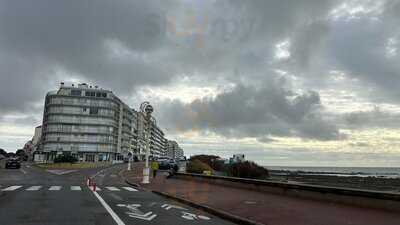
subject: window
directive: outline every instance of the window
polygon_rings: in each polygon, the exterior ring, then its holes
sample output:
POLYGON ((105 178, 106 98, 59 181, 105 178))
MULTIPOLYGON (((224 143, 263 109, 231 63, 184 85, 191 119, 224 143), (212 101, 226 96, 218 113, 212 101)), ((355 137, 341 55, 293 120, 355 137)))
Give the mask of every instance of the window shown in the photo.
POLYGON ((81 96, 82 92, 81 90, 71 90, 71 95, 74 96, 81 96))
POLYGON ((90 97, 94 97, 95 96, 95 92, 87 91, 85 92, 85 96, 90 97))
POLYGON ((105 98, 107 98, 107 93, 102 93, 102 97, 105 98))
POLYGON ((92 107, 91 109, 90 107, 90 111, 89 114, 93 115, 97 115, 98 113, 98 108, 92 107))
POLYGON ((96 95, 96 97, 101 97, 102 95, 102 93, 101 92, 97 92, 96 95))

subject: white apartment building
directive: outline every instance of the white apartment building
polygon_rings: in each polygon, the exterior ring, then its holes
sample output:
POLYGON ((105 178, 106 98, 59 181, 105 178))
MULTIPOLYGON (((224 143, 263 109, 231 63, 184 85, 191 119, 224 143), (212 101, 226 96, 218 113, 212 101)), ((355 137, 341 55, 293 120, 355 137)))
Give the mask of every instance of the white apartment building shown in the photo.
POLYGON ((160 157, 166 155, 166 142, 163 131, 156 124, 152 119, 148 127, 143 114, 131 108, 110 91, 102 89, 96 86, 91 86, 84 83, 76 85, 67 86, 61 83, 59 89, 55 91, 48 92, 45 99, 44 113, 42 125, 35 129, 35 134, 33 141, 38 146, 35 150, 35 158, 37 161, 52 162, 57 155, 64 154, 71 154, 76 157, 79 161, 87 161, 91 162, 121 160, 128 158, 131 153, 139 159, 144 159, 146 150, 146 135, 148 134, 150 138, 149 143, 151 157, 160 157))
POLYGON ((179 146, 177 142, 172 140, 168 140, 167 143, 168 143, 166 156, 172 158, 176 159, 184 156, 184 154, 183 149, 179 146))

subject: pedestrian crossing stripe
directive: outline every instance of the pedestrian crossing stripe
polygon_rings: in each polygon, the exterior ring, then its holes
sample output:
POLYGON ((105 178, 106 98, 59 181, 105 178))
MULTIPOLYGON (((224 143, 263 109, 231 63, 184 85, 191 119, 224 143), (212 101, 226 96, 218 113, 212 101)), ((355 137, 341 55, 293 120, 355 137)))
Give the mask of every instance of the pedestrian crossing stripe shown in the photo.
POLYGON ((136 189, 129 187, 121 187, 124 189, 128 191, 138 191, 136 189))
POLYGON ((35 191, 40 190, 42 186, 32 186, 26 189, 28 191, 35 191))
POLYGON ((61 190, 62 187, 60 186, 52 186, 47 190, 53 191, 57 191, 61 190))
POLYGON ((115 187, 107 187, 105 188, 111 191, 119 191, 121 190, 115 187))
MULTIPOLYGON (((88 189, 93 191, 93 186, 87 187, 89 186, 80 187, 82 186, 69 186, 69 189, 68 186, 66 188, 62 186, 48 186, 48 187, 40 185, 26 186, 25 187, 21 185, 14 185, 12 186, 6 187, 0 190, 5 192, 8 191, 15 191, 19 189, 23 189, 25 191, 35 191, 46 190, 54 192, 55 191, 67 190, 74 191, 82 191, 84 187, 85 188, 89 188, 88 189)), ((105 191, 103 190, 110 191, 125 191, 134 192, 138 191, 137 189, 130 187, 121 187, 109 186, 101 188, 97 186, 95 191, 105 191)))
POLYGON ((71 191, 81 191, 82 190, 80 186, 72 186, 70 187, 71 191))
POLYGON ((18 189, 22 187, 23 186, 12 186, 2 189, 2 191, 13 191, 18 189))

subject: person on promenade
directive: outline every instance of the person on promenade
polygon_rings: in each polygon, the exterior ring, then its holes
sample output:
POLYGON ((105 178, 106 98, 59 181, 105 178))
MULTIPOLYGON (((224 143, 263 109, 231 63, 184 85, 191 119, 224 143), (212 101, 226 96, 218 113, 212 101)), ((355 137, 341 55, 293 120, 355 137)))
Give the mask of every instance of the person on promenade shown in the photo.
POLYGON ((157 174, 157 170, 159 169, 159 165, 157 161, 155 160, 153 160, 151 164, 151 168, 153 173, 153 178, 155 178, 157 174))

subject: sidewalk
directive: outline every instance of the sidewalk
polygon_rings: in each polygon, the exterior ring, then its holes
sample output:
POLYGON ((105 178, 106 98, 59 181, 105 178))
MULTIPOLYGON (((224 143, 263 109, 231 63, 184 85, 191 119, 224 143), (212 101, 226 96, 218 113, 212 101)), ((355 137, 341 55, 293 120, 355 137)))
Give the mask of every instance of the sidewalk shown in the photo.
MULTIPOLYGON (((174 178, 166 179, 165 175, 159 174, 156 179, 152 179, 150 184, 141 186, 147 189, 163 192, 203 205, 248 219, 266 224, 277 225, 340 225, 344 224, 359 225, 395 225, 400 224, 400 214, 381 210, 365 208, 327 202, 304 199, 272 194, 205 183, 174 178)), ((123 173, 129 182, 141 184, 143 163, 136 163, 132 171, 126 171, 123 173)))

